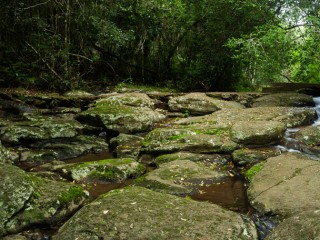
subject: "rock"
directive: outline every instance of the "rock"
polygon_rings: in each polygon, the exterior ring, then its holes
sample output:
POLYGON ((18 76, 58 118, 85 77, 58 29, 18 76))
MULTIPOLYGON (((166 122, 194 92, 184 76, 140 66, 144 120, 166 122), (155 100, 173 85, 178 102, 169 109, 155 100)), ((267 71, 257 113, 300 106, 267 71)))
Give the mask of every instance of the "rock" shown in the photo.
POLYGON ((46 162, 50 162, 54 160, 58 159, 58 153, 52 150, 32 150, 28 149, 30 150, 23 150, 20 154, 20 162, 26 162, 30 164, 34 164, 37 165, 46 162))
POLYGON ((222 153, 231 152, 239 147, 238 145, 223 134, 224 130, 212 132, 212 134, 207 134, 200 131, 194 130, 174 128, 158 128, 148 133, 145 137, 142 147, 141 151, 143 152, 164 153, 186 151, 197 153, 222 153))
POLYGON ((281 154, 281 152, 279 149, 271 148, 259 148, 257 149, 241 149, 235 150, 232 154, 233 161, 237 166, 241 166, 252 165, 267 159, 268 158, 277 156, 281 154))
POLYGON ((66 97, 79 98, 86 98, 95 97, 94 95, 85 91, 77 90, 74 90, 66 92, 62 95, 66 97))
POLYGON ((169 162, 177 160, 187 160, 195 162, 205 162, 215 164, 218 166, 222 166, 227 165, 228 161, 227 157, 217 154, 201 154, 185 152, 177 152, 177 153, 161 155, 155 158, 155 159, 152 163, 157 165, 158 166, 163 163, 169 162))
POLYGON ((116 154, 117 158, 130 158, 137 159, 139 154, 143 139, 143 138, 138 136, 125 134, 120 134, 116 137, 110 140, 110 144, 111 148, 113 148, 116 154))
POLYGON ((55 117, 36 116, 30 117, 30 121, 20 122, 14 123, 5 127, 1 128, 1 140, 13 144, 18 144, 24 141, 33 141, 49 139, 60 138, 71 138, 79 135, 84 128, 85 127, 75 120, 55 117))
POLYGON ((68 239, 130 239, 134 240, 143 239, 210 239, 257 239, 257 235, 253 223, 236 213, 223 209, 216 205, 204 202, 197 202, 192 200, 155 192, 139 187, 128 187, 128 188, 112 191, 102 196, 76 213, 69 221, 62 226, 57 234, 53 236, 53 240, 68 239))
POLYGON ((108 145, 105 140, 99 137, 81 135, 74 138, 68 139, 70 138, 56 139, 49 140, 37 142, 30 145, 32 148, 41 149, 51 150, 57 155, 57 159, 63 160, 64 159, 73 158, 89 153, 96 153, 106 151, 108 150, 108 145))
POLYGON ((153 125, 166 117, 162 114, 157 112, 148 107, 143 106, 147 103, 144 103, 143 98, 136 98, 136 101, 131 102, 127 99, 125 94, 122 101, 120 97, 116 96, 107 98, 105 99, 101 99, 95 103, 92 107, 78 115, 77 118, 80 122, 82 122, 93 125, 99 125, 104 127, 108 130, 115 131, 122 133, 133 133, 146 131, 150 129, 153 125), (140 107, 124 104, 139 104, 144 107, 140 107), (141 100, 141 103, 138 101, 141 100))
MULTIPOLYGON (((248 191, 248 195, 252 205, 260 211, 263 212, 270 212, 278 214, 283 218, 286 218, 305 211, 315 211, 320 209, 320 194, 317 190, 320 183, 320 162, 312 159, 304 155, 296 153, 288 153, 270 158, 258 168, 254 165, 255 171, 251 176, 250 185, 248 191)), ((253 172, 252 169, 248 171, 253 172)))
POLYGON ((232 108, 239 109, 244 108, 244 106, 238 103, 234 102, 230 102, 216 99, 209 97, 204 93, 190 93, 188 94, 183 96, 175 97, 169 100, 168 104, 171 110, 173 111, 177 111, 186 112, 193 115, 203 115, 212 113, 221 109, 223 109, 228 108, 226 109, 232 108))
POLYGON ((101 99, 96 102, 112 102, 115 104, 120 105, 124 105, 136 107, 147 107, 153 109, 155 104, 155 101, 150 98, 147 94, 143 93, 131 92, 133 93, 114 94, 110 94, 106 95, 101 99))
POLYGON ((0 164, 4 163, 11 164, 18 161, 20 156, 19 155, 19 154, 14 151, 13 151, 10 149, 8 149, 3 146, 2 145, 0 141, 0 164))
POLYGON ((247 107, 251 107, 255 99, 267 95, 266 93, 250 92, 209 92, 205 94, 210 97, 216 98, 227 101, 234 101, 239 103, 247 107))
POLYGON ((232 127, 230 132, 231 138, 234 142, 248 146, 262 146, 274 144, 278 143, 284 135, 286 128, 284 123, 273 121, 240 121, 235 123, 232 127))
POLYGON ((309 125, 313 123, 316 116, 315 110, 310 108, 283 107, 282 107, 254 107, 256 108, 238 109, 226 109, 215 112, 209 115, 196 117, 192 117, 179 120, 174 123, 178 125, 202 124, 206 123, 209 124, 231 126, 236 123, 240 121, 245 121, 249 122, 254 121, 276 121, 284 123, 289 128, 298 126, 309 125))
POLYGON ((1 239, 4 240, 28 240, 28 238, 24 236, 16 234, 17 235, 13 235, 7 236, 1 239))
POLYGON ((314 102, 312 96, 304 94, 296 93, 275 93, 277 94, 272 94, 260 97, 261 98, 256 99, 254 103, 253 102, 253 107, 272 107, 276 106, 283 107, 299 107, 314 106, 314 102))
POLYGON ((286 219, 277 226, 269 236, 267 236, 266 240, 281 240, 285 239, 296 240, 320 240, 320 210, 314 210, 316 211, 311 211, 298 214, 286 219))
POLYGON ((314 155, 320 157, 320 126, 308 126, 306 127, 301 129, 293 135, 294 142, 300 150, 308 154, 314 155))
POLYGON ((16 167, 11 165, 0 165, 0 237, 9 233, 16 233, 24 229, 37 225, 45 225, 56 224, 68 216, 80 206, 87 197, 87 193, 82 188, 68 183, 52 181, 44 178, 41 178, 28 174, 16 167))
POLYGON ((170 162, 161 164, 158 169, 148 173, 144 176, 136 180, 136 184, 140 186, 146 187, 156 191, 177 195, 181 195, 183 196, 197 193, 199 188, 205 184, 216 182, 226 177, 228 173, 217 170, 214 164, 205 163, 201 162, 194 162, 187 160, 176 160, 170 162))
POLYGON ((97 161, 80 163, 78 164, 67 164, 55 166, 53 168, 67 178, 74 181, 100 181, 117 182, 121 182, 129 178, 136 178, 142 175, 146 171, 145 166, 137 162, 132 159, 126 158, 121 159, 108 159, 97 161))

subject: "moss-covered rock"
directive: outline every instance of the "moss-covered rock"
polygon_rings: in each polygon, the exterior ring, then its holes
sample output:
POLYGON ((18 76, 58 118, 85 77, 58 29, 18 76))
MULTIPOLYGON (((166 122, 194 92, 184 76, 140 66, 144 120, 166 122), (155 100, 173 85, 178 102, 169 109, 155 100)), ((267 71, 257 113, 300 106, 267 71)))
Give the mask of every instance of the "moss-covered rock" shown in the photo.
POLYGON ((263 96, 255 100, 253 104, 253 107, 272 107, 276 106, 283 107, 299 107, 314 106, 314 102, 312 96, 304 94, 298 93, 274 93, 276 94, 272 94, 264 96, 263 96))
POLYGON ((51 140, 42 141, 31 144, 31 148, 51 150, 54 152, 58 159, 64 159, 73 158, 89 153, 96 153, 106 151, 108 150, 108 145, 104 139, 98 137, 81 135, 74 138, 51 139, 51 140))
POLYGON ((137 185, 146 187, 156 191, 168 193, 176 195, 184 195, 193 194, 197 192, 200 187, 207 183, 217 182, 227 176, 227 173, 219 171, 215 164, 211 164, 202 162, 194 162, 187 160, 176 160, 170 162, 161 164, 158 169, 148 173, 144 176, 136 181, 137 185))
POLYGON ((0 214, 0 236, 10 233, 15 233, 32 226, 56 224, 68 216, 80 206, 88 196, 86 192, 80 187, 67 183, 54 181, 28 174, 14 166, 8 165, 0 165, 0 203, 1 207, 0 214))
POLYGON ((171 110, 174 111, 187 112, 193 115, 203 115, 212 113, 221 109, 226 109, 233 108, 240 109, 245 107, 239 103, 233 102, 220 100, 209 97, 204 93, 190 93, 188 94, 183 96, 175 97, 169 100, 168 104, 171 110))
POLYGON ((162 153, 171 152, 187 151, 197 153, 216 153, 231 152, 239 147, 235 142, 230 140, 227 136, 218 134, 208 134, 200 132, 196 130, 192 130, 180 128, 158 128, 148 133, 145 137, 141 151, 148 152, 162 153))
POLYGON ((110 144, 111 148, 113 148, 115 153, 116 153, 117 158, 130 158, 137 159, 140 151, 141 145, 142 147, 143 138, 138 136, 132 135, 124 134, 120 133, 117 137, 113 138, 110 140, 110 144))
MULTIPOLYGON (((270 158, 256 169, 254 174, 252 174, 248 191, 248 195, 252 205, 262 212, 270 212, 278 214, 283 218, 291 217, 299 213, 306 211, 315 211, 320 209, 320 194, 318 190, 320 183, 320 162, 312 159, 304 155, 296 153, 288 153, 270 158)), ((256 168, 260 165, 256 165, 252 168, 256 168)))
POLYGON ((306 153, 318 156, 319 158, 320 154, 320 126, 308 126, 306 127, 301 129, 291 137, 295 140, 295 144, 298 145, 300 150, 306 153))
POLYGON ((58 159, 58 153, 53 150, 41 150, 25 149, 20 152, 20 157, 19 161, 21 162, 25 162, 32 165, 36 165, 41 164, 46 162, 50 162, 55 160, 58 159))
POLYGON ((15 123, 2 128, 1 140, 13 144, 18 144, 22 142, 31 141, 43 140, 57 138, 71 138, 76 136, 80 134, 84 128, 84 126, 75 120, 56 117, 34 116, 28 121, 15 123))
POLYGON ((11 149, 6 148, 3 146, 2 145, 0 141, 0 164, 6 163, 9 164, 13 163, 18 161, 20 157, 18 153, 15 151, 11 149))
POLYGON ((200 124, 198 123, 205 124, 203 123, 229 126, 234 124, 240 121, 247 121, 249 126, 251 121, 275 121, 284 123, 288 127, 294 127, 298 126, 309 125, 313 123, 316 116, 315 110, 310 108, 284 107, 254 107, 256 108, 236 109, 224 109, 205 116, 193 117, 179 120, 174 123, 180 125, 200 124))
POLYGON ((215 164, 218 166, 223 166, 227 164, 228 162, 228 158, 219 154, 201 154, 186 152, 176 152, 178 153, 167 154, 161 155, 155 158, 153 162, 155 164, 159 166, 160 164, 177 160, 187 160, 195 162, 205 162, 213 164, 215 164))
POLYGON ((102 196, 76 213, 67 223, 62 226, 57 234, 53 236, 53 240, 68 239, 130 239, 134 240, 143 239, 222 239, 220 240, 234 239, 243 240, 247 239, 254 240, 258 238, 253 223, 236 213, 223 209, 216 205, 204 202, 198 202, 188 199, 155 192, 139 187, 129 187, 124 189, 112 191, 102 196))
POLYGON ((90 124, 100 124, 109 130, 117 131, 121 133, 132 133, 146 131, 155 123, 165 118, 165 116, 147 107, 140 107, 128 105, 123 104, 119 99, 119 101, 111 98, 105 98, 107 99, 102 99, 96 102, 92 107, 78 115, 77 119, 82 122, 90 124))
POLYGON ((280 155, 281 153, 282 152, 278 149, 272 148, 266 148, 248 149, 247 148, 243 149, 235 150, 232 154, 232 158, 234 163, 238 166, 242 166, 251 165, 267 159, 268 158, 280 155))
POLYGON ((110 102, 114 102, 114 104, 131 106, 138 107, 147 107, 153 109, 156 101, 152 100, 147 94, 144 93, 132 92, 130 93, 114 94, 110 94, 106 95, 101 99, 96 102, 102 102, 106 101, 110 102))
POLYGON ((95 181, 120 182, 130 178, 136 178, 142 175, 146 171, 145 166, 129 158, 123 158, 121 159, 107 159, 98 161, 88 162, 76 164, 68 164, 55 166, 54 169, 62 174, 69 179, 77 181, 82 181, 86 180, 95 181))
POLYGON ((235 142, 249 146, 258 146, 276 144, 281 140, 284 135, 286 129, 285 124, 280 122, 270 121, 239 121, 232 126, 230 134, 231 134, 231 139, 235 142))

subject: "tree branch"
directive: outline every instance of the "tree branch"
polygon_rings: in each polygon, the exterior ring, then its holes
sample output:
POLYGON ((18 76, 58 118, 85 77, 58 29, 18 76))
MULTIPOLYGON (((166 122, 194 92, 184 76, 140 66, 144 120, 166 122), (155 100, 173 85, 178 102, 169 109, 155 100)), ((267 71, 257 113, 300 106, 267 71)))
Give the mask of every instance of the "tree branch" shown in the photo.
POLYGON ((59 80, 63 81, 63 80, 59 75, 48 63, 44 58, 43 59, 41 55, 30 43, 26 42, 25 42, 39 57, 41 60, 48 68, 59 80))
POLYGON ((27 10, 33 8, 43 5, 44 5, 51 1, 52 0, 48 0, 48 1, 36 4, 37 5, 28 6, 30 7, 23 8, 23 10, 27 10))

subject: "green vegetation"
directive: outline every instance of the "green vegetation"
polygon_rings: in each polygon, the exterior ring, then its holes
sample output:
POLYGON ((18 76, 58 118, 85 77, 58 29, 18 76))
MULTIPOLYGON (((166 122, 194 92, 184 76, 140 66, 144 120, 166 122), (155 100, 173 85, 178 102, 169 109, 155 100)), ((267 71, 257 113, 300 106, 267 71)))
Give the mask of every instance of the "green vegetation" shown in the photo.
MULTIPOLYGON (((117 91, 123 88, 142 88, 142 86, 169 86, 163 91, 182 90, 249 90, 275 81, 288 82, 320 82, 319 68, 320 64, 319 50, 320 45, 320 5, 318 1, 266 0, 246 0, 242 1, 228 0, 202 0, 196 1, 174 0, 128 0, 72 1, 68 0, 58 1, 14 0, 16 1, 3 0, 0 12, 1 27, 0 50, 1 61, 0 72, 0 87, 15 87, 61 91, 75 89, 115 87, 117 91)), ((150 90, 150 87, 143 87, 143 90, 150 90)))
POLYGON ((63 204, 67 205, 71 202, 79 200, 84 196, 85 196, 85 194, 84 190, 80 187, 76 186, 71 186, 68 191, 61 194, 58 198, 58 199, 63 206, 63 204))
POLYGON ((264 164, 263 163, 259 163, 257 164, 256 164, 250 168, 250 169, 246 171, 244 175, 245 175, 246 178, 250 181, 252 181, 253 178, 256 174, 262 170, 264 164))

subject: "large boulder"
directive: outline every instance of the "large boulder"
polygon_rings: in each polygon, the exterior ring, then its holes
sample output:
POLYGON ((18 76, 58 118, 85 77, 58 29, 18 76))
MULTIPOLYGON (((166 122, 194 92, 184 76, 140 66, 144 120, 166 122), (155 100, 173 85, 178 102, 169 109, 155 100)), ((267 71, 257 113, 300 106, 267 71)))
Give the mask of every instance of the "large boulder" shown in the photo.
POLYGON ((129 178, 135 178, 140 176, 146 171, 145 166, 133 160, 128 158, 122 159, 108 159, 97 161, 80 163, 76 164, 69 164, 59 165, 54 167, 55 171, 61 172, 65 177, 71 180, 78 181, 82 181, 86 180, 93 181, 99 181, 120 182, 125 180, 129 178))
POLYGON ((248 146, 254 146, 276 144, 281 140, 284 135, 286 128, 284 123, 273 121, 239 121, 234 124, 231 128, 231 133, 230 131, 231 138, 234 142, 248 146))
POLYGON ((214 164, 210 164, 202 162, 194 162, 187 160, 181 160, 183 159, 161 164, 158 169, 148 173, 136 181, 136 184, 149 188, 156 191, 163 192, 176 195, 190 195, 197 193, 199 188, 205 184, 216 182, 228 176, 226 172, 219 171, 214 164))
POLYGON ((189 94, 182 96, 175 97, 170 99, 168 103, 169 107, 170 107, 171 111, 176 111, 185 112, 189 113, 193 115, 203 115, 212 113, 221 109, 227 109, 232 108, 241 109, 245 107, 239 103, 233 102, 220 100, 209 97, 204 93, 189 93, 189 94))
POLYGON ((133 133, 146 131, 150 129, 155 123, 165 118, 165 116, 159 112, 155 111, 145 105, 151 105, 144 102, 144 98, 147 98, 147 95, 142 95, 145 97, 135 97, 136 100, 129 100, 132 98, 127 98, 127 94, 123 94, 122 96, 117 95, 113 96, 103 99, 98 100, 92 107, 78 115, 77 119, 82 122, 95 125, 100 125, 104 127, 108 130, 115 131, 122 133, 133 133))
POLYGON ((283 107, 299 107, 314 106, 315 104, 313 100, 312 96, 304 94, 298 93, 275 93, 277 94, 272 94, 264 96, 261 97, 255 100, 253 104, 253 107, 272 107, 276 106, 283 107))
POLYGON ((252 173, 250 177, 250 185, 248 191, 248 195, 252 205, 262 212, 272 212, 280 215, 280 217, 286 218, 305 211, 315 211, 320 209, 320 193, 318 190, 320 183, 320 162, 312 159, 304 155, 296 153, 288 153, 273 157, 268 159, 265 163, 254 166, 248 171, 252 173))
POLYGON ((204 202, 198 202, 188 199, 155 192, 144 188, 136 187, 131 187, 113 191, 102 196, 98 199, 80 210, 67 222, 62 226, 57 234, 53 236, 53 240, 68 239, 130 239, 134 240, 143 239, 219 239, 223 240, 232 239, 248 239, 252 240, 257 239, 257 234, 254 226, 252 222, 236 213, 223 209, 216 205, 204 202))
POLYGON ((62 182, 58 182, 28 174, 16 167, 15 166, 3 164, 0 168, 0 236, 10 233, 15 233, 24 229, 37 225, 45 225, 56 224, 67 217, 81 205, 87 197, 87 193, 82 188, 69 183, 62 182))

